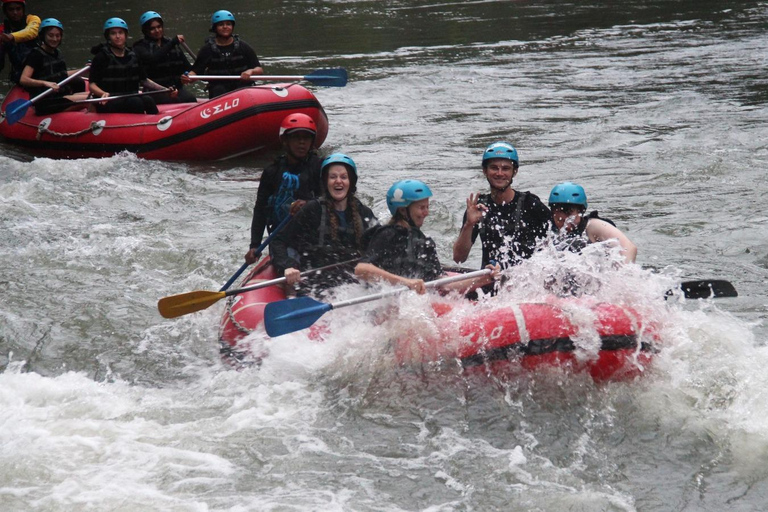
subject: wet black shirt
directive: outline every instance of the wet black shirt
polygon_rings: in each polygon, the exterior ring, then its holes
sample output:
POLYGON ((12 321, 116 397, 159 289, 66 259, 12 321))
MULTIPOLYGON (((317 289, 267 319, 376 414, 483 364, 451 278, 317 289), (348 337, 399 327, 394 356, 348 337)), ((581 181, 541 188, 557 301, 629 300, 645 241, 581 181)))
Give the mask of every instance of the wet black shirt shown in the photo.
MULTIPOLYGON (((472 243, 480 236, 482 244, 482 267, 488 265, 491 260, 495 260, 504 268, 520 263, 522 259, 530 258, 534 252, 539 239, 544 238, 551 228, 551 212, 536 195, 529 192, 516 192, 512 202, 504 204, 496 204, 491 198, 490 194, 481 195, 479 201, 488 207, 488 211, 481 222, 474 226, 472 234, 472 243)), ((467 214, 465 210, 463 223, 466 223, 467 214)))

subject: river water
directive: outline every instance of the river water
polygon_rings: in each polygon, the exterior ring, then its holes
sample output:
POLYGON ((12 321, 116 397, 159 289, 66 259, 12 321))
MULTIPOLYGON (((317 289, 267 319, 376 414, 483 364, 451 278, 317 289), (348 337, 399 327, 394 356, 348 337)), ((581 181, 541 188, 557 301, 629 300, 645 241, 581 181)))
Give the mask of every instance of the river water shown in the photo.
MULTIPOLYGON (((424 179, 436 194, 426 227, 447 263, 468 193, 486 189, 479 168, 481 150, 493 140, 510 140, 520 149, 521 167, 515 186, 545 198, 554 183, 574 179, 586 187, 591 206, 615 221, 639 247, 638 266, 605 271, 599 299, 631 302, 662 325, 663 349, 636 380, 596 384, 588 377, 555 370, 534 374, 511 370, 508 375, 465 374, 444 368, 397 368, 388 342, 400 332, 398 326, 370 324, 371 304, 330 313, 335 328, 322 344, 297 333, 278 340, 253 340, 271 352, 260 369, 232 370, 220 363, 216 338, 224 302, 176 320, 163 320, 155 309, 158 298, 195 289, 216 290, 241 265, 260 171, 272 154, 216 164, 146 162, 127 154, 101 160, 53 161, 0 143, 0 510, 286 510, 763 511, 768 500, 768 342, 766 285, 768 274, 768 214, 758 207, 768 192, 764 166, 768 164, 765 57, 768 3, 746 1, 520 2, 334 1, 231 1, 225 5, 237 15, 237 31, 255 47, 268 74, 303 74, 322 67, 346 66, 352 79, 347 87, 314 90, 329 115, 330 133, 323 152, 345 151, 359 163, 361 198, 386 220, 383 194, 393 181, 408 177, 424 179), (734 282, 739 298, 699 301, 659 299, 678 279, 721 278, 734 282)), ((30 2, 30 11, 64 21, 66 53, 72 68, 84 63, 106 17, 121 15, 135 28, 145 2, 97 3, 76 2, 30 2)), ((165 14, 167 30, 185 34, 195 48, 204 37, 212 6, 193 1, 156 2, 151 7, 165 14)), ((511 300, 538 300, 537 278, 564 262, 545 252, 525 267, 507 296, 511 300)), ((428 308, 421 298, 401 297, 403 324, 425 324, 428 308)), ((469 264, 480 262, 477 247, 469 264)))

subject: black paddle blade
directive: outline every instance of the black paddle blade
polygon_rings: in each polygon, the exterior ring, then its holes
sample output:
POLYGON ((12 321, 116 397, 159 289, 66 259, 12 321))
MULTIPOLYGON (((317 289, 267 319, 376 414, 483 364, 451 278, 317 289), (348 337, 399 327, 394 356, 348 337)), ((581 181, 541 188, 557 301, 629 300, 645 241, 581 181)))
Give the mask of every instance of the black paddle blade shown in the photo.
MULTIPOLYGON (((737 297, 738 294, 735 288, 729 281, 723 280, 698 280, 696 281, 689 281, 681 283, 680 288, 683 292, 685 298, 689 299, 714 298, 737 297)), ((671 295, 673 291, 668 291, 667 296, 671 295)))

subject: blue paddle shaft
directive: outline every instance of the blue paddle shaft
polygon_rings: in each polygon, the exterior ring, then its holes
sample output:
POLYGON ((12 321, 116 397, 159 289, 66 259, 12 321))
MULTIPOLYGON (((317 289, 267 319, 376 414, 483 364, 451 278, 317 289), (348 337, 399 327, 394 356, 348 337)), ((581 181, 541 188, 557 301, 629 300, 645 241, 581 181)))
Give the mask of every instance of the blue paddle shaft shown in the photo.
MULTIPOLYGON (((261 253, 284 226, 289 222, 292 217, 289 215, 278 224, 278 225, 260 245, 256 248, 255 253, 258 258, 261 253)), ((250 264, 245 262, 238 270, 225 284, 219 291, 226 291, 235 281, 248 267, 250 264)))

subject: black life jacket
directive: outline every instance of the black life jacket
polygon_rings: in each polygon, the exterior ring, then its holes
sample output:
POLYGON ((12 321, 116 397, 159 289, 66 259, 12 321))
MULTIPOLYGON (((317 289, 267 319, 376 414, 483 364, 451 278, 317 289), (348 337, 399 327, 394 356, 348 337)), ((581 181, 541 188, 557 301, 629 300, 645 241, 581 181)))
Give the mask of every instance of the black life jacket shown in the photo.
MULTIPOLYGON (((43 65, 40 69, 35 69, 31 77, 36 80, 47 81, 58 83, 66 79, 68 75, 66 64, 59 49, 54 50, 53 54, 46 52, 40 45, 32 51, 43 55, 43 65)), ((30 96, 33 97, 38 95, 48 89, 44 87, 29 88, 30 96)), ((60 94, 69 94, 60 90, 60 94)))
MULTIPOLYGON (((320 226, 319 226, 317 243, 315 246, 316 249, 329 248, 340 243, 344 240, 350 239, 355 240, 354 221, 345 225, 339 224, 337 234, 339 242, 334 242, 332 235, 330 232, 331 226, 327 208, 322 200, 317 200, 320 204, 321 209, 320 226)), ((354 197, 350 201, 356 200, 354 197)))
POLYGON ((441 268, 436 256, 436 246, 433 240, 422 233, 420 229, 415 227, 408 229, 401 226, 388 224, 383 226, 377 224, 365 231, 363 238, 363 249, 367 250, 371 240, 383 230, 395 230, 399 239, 405 234, 406 240, 404 250, 398 250, 398 247, 393 247, 394 251, 388 252, 386 261, 380 261, 376 264, 381 268, 391 273, 409 278, 436 279, 441 273, 441 268), (407 234, 402 233, 407 230, 407 234))
POLYGON ((599 217, 597 210, 592 212, 587 215, 584 215, 576 228, 572 231, 560 234, 556 237, 555 246, 560 250, 566 250, 577 253, 584 249, 589 244, 589 240, 585 232, 588 222, 592 219, 598 219, 607 222, 615 227, 615 223, 609 219, 599 217))
MULTIPOLYGON (((152 64, 142 62, 149 79, 163 86, 168 87, 174 86, 179 87, 181 83, 180 76, 190 68, 181 49, 178 45, 174 45, 168 52, 164 59, 158 62, 152 64)), ((161 46, 159 46, 152 40, 145 38, 134 43, 134 48, 139 45, 146 49, 151 56, 161 51, 161 46)), ((172 40, 163 36, 162 45, 168 44, 172 40)))
POLYGON ((125 51, 125 55, 128 59, 125 63, 121 63, 111 50, 109 44, 102 44, 102 51, 109 57, 109 63, 103 72, 100 82, 96 84, 103 90, 112 94, 128 94, 138 92, 141 78, 140 71, 140 65, 137 57, 133 51, 126 47, 125 51))
POLYGON ((224 54, 216 43, 215 36, 211 36, 206 40, 206 44, 211 48, 213 55, 207 64, 207 74, 216 75, 238 75, 250 68, 244 54, 240 51, 240 40, 238 35, 234 35, 233 49, 230 53, 224 54))

